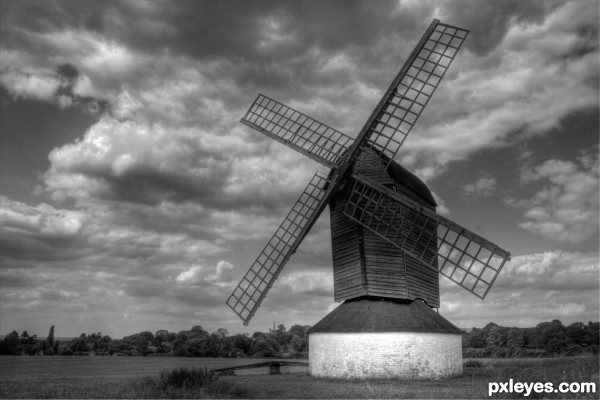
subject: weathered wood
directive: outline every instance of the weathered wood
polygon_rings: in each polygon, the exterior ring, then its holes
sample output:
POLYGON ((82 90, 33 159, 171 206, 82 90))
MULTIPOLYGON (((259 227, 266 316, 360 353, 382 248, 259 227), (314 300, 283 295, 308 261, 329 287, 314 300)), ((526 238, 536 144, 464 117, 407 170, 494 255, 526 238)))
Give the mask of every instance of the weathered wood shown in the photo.
MULTIPOLYGON (((424 268, 414 259, 393 244, 357 223, 343 213, 351 191, 348 187, 339 191, 330 204, 334 278, 335 302, 367 295, 411 300, 421 298, 433 307, 439 307, 439 280, 436 272, 424 268)), ((387 186, 403 193, 408 193, 413 199, 429 209, 434 209, 435 202, 425 185, 412 174, 393 163, 387 171, 385 169, 386 161, 370 150, 361 153, 355 170, 387 186)), ((433 240, 425 243, 416 243, 417 247, 435 254, 437 250, 437 241, 433 240)), ((383 210, 374 210, 378 219, 383 217, 383 210)), ((435 227, 430 227, 429 236, 435 236, 435 227)))

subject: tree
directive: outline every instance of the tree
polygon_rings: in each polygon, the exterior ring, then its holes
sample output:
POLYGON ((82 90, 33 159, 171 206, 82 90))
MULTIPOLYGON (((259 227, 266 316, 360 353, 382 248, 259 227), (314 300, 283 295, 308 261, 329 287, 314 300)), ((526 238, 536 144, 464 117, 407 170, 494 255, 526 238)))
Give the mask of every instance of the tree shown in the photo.
POLYGON ((27 355, 35 355, 37 352, 37 348, 36 344, 37 340, 37 335, 29 336, 27 331, 23 331, 20 337, 19 341, 19 345, 22 352, 27 355))
POLYGON ((110 336, 106 335, 101 338, 100 342, 102 345, 102 349, 105 351, 109 350, 108 349, 108 345, 112 340, 110 336))
POLYGON ((524 344, 524 336, 521 330, 517 328, 513 328, 508 331, 507 340, 507 344, 506 344, 509 349, 509 356, 517 356, 521 354, 521 349, 524 344))
POLYGON ((294 335, 300 336, 298 337, 303 338, 306 336, 306 327, 296 324, 297 325, 293 325, 289 330, 289 332, 292 336, 292 339, 294 335))
POLYGON ((524 347, 533 348, 540 348, 540 337, 537 328, 522 328, 521 330, 523 334, 524 338, 524 347))
POLYGON ((54 346, 54 330, 55 326, 53 324, 50 328, 46 341, 46 348, 53 348, 54 346))
POLYGON ((168 342, 169 340, 169 332, 166 330, 157 330, 154 336, 155 338, 155 342, 159 343, 160 344, 163 342, 168 342))
POLYGON ((232 344, 233 348, 241 349, 244 353, 245 354, 249 354, 252 343, 252 339, 246 334, 237 334, 232 337, 232 344))
POLYGON ((223 339, 229 336, 229 333, 227 329, 223 328, 219 328, 216 332, 219 338, 223 339))
POLYGON ((138 334, 138 342, 139 340, 143 340, 147 342, 152 342, 154 338, 154 336, 151 332, 147 331, 143 331, 138 334), (141 339, 140 338, 141 336, 141 339))
POLYGON ((291 341, 292 347, 294 351, 300 352, 304 350, 305 341, 299 336, 295 334, 292 337, 291 341))
POLYGON ((482 330, 474 327, 471 331, 467 333, 465 342, 466 342, 464 347, 478 348, 479 347, 485 347, 485 338, 484 334, 482 330))
POLYGON ((285 346, 291 339, 293 335, 286 331, 285 325, 281 324, 280 324, 274 332, 272 332, 273 339, 280 345, 285 346))
POLYGON ((208 341, 206 336, 198 335, 188 340, 184 346, 184 348, 189 355, 202 357, 207 355, 208 349, 208 341))
POLYGON ((576 322, 566 327, 566 334, 569 341, 576 344, 580 344, 584 342, 586 326, 580 322, 576 322))
POLYGON ((189 337, 194 337, 199 336, 208 337, 209 335, 207 331, 205 330, 200 326, 194 326, 189 332, 189 337))
POLYGON ((2 354, 11 355, 19 355, 21 351, 19 340, 19 334, 14 330, 6 336, 2 342, 5 344, 2 347, 2 354))
POLYGON ((524 338, 523 334, 521 330, 517 328, 514 328, 509 330, 507 340, 507 347, 514 348, 519 348, 523 347, 524 343, 524 338))
POLYGON ((271 337, 269 337, 266 339, 266 343, 272 348, 275 353, 279 352, 281 349, 279 342, 271 337))
POLYGON ((600 325, 597 321, 596 323, 589 322, 587 326, 586 326, 584 338, 583 340, 586 345, 596 346, 596 350, 600 342, 600 325))
POLYGON ((563 341, 556 338, 551 338, 548 342, 546 346, 546 351, 550 353, 558 353, 567 346, 566 342, 563 341))
POLYGON ((84 337, 80 336, 80 337, 73 339, 68 345, 69 348, 74 352, 88 352, 87 341, 86 343, 85 335, 84 337))
POLYGON ((261 353, 265 356, 267 357, 271 357, 275 356, 275 352, 273 348, 269 345, 266 340, 261 339, 257 339, 253 344, 253 352, 256 353, 261 353))
POLYGON ((541 323, 536 326, 540 339, 540 345, 546 347, 550 340, 554 338, 560 340, 565 338, 567 336, 564 333, 566 329, 560 320, 555 319, 550 322, 545 322, 541 323))
POLYGON ((487 334, 486 339, 486 345, 489 346, 496 346, 494 347, 500 346, 501 342, 501 338, 500 331, 499 327, 496 325, 491 327, 487 334))

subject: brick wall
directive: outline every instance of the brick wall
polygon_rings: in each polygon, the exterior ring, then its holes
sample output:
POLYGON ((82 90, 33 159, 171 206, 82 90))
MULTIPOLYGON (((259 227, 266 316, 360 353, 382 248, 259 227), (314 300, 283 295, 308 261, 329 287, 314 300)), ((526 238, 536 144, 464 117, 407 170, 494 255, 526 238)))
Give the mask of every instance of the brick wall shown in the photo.
POLYGON ((462 373, 462 358, 461 335, 450 334, 398 332, 380 333, 317 333, 309 334, 309 375, 319 377, 354 378, 389 378, 396 377, 417 379, 422 378, 440 378, 462 373))

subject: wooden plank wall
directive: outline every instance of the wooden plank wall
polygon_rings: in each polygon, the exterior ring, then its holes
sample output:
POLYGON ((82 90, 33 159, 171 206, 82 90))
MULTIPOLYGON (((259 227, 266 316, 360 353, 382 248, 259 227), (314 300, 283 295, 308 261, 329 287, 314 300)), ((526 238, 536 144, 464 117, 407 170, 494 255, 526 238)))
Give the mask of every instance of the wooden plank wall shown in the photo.
POLYGON ((359 236, 361 230, 359 225, 352 221, 343 214, 343 206, 345 203, 345 193, 347 196, 347 191, 343 191, 340 196, 336 196, 330 205, 333 266, 334 278, 334 297, 336 302, 368 294, 364 286, 363 271, 363 262, 361 252, 361 247, 359 236))
MULTIPOLYGON (((406 299, 422 298, 431 306, 439 308, 439 276, 437 271, 422 265, 390 243, 346 217, 342 212, 351 188, 343 188, 330 204, 334 275, 334 290, 336 302, 366 295, 406 299)), ((402 187, 402 182, 395 181, 384 170, 384 163, 375 155, 364 152, 360 155, 362 162, 357 167, 357 171, 381 183, 405 192, 406 188, 402 187)), ((433 208, 411 192, 410 195, 428 208, 433 208)), ((432 251, 437 252, 435 240, 431 245, 432 251)))

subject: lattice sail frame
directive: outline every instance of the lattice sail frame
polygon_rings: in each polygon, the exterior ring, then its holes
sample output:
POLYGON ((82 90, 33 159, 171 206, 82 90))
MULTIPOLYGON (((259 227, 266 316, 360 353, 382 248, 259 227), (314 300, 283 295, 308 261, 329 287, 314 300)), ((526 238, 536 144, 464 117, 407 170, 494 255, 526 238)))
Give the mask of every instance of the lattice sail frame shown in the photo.
POLYGON ((392 162, 398 151, 444 76, 469 32, 468 30, 445 24, 438 21, 430 27, 421 40, 390 86, 386 94, 373 113, 368 123, 366 138, 360 146, 373 148, 388 158, 388 164, 392 162))
POLYGON ((405 196, 360 175, 353 175, 355 182, 344 212, 347 216, 396 246, 426 266, 433 269, 481 299, 485 298, 506 261, 510 260, 510 253, 474 233, 422 206, 405 196), (430 244, 437 239, 437 253, 433 252, 430 244), (438 263, 436 267, 436 255, 438 263))
POLYGON ((246 326, 262 302, 268 291, 272 286, 283 267, 289 258, 295 251, 305 235, 315 221, 322 208, 329 183, 326 176, 317 172, 311 180, 284 220, 228 299, 226 303, 243 321, 246 326))
POLYGON ((240 121, 246 125, 288 146, 329 167, 335 167, 354 139, 326 125, 315 120, 308 116, 264 95, 260 94, 240 121))

